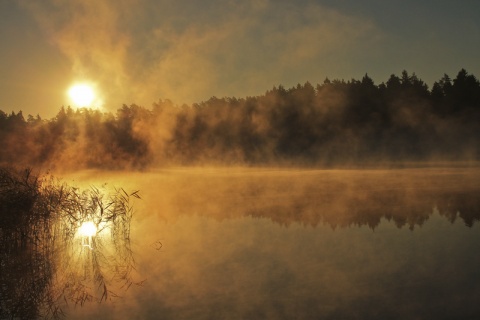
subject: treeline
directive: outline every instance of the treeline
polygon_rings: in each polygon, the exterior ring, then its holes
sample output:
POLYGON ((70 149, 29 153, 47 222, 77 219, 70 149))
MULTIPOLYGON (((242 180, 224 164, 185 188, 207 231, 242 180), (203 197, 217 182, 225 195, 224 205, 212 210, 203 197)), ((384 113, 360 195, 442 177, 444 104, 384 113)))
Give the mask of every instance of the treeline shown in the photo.
POLYGON ((22 112, 7 114, 0 110, 0 162, 27 165, 42 165, 71 168, 144 168, 150 165, 181 164, 314 165, 341 165, 401 161, 457 160, 478 160, 480 156, 480 84, 477 78, 462 68, 453 80, 446 74, 430 88, 414 74, 403 71, 401 76, 391 75, 387 81, 378 85, 366 74, 361 80, 327 80, 314 86, 308 82, 289 89, 278 86, 259 96, 243 98, 212 98, 201 103, 179 106, 168 100, 161 100, 149 109, 137 105, 123 106, 114 114, 88 109, 61 108, 56 117, 46 120, 29 115, 26 120, 22 112))

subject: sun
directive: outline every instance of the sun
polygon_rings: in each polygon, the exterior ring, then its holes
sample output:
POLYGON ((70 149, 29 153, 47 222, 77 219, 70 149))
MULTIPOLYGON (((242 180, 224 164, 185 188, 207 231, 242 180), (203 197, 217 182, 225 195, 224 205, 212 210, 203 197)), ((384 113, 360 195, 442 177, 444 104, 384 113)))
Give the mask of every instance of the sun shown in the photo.
POLYGON ((93 86, 85 83, 79 83, 71 86, 68 90, 68 94, 73 104, 77 107, 92 107, 94 103, 96 98, 96 94, 93 86))

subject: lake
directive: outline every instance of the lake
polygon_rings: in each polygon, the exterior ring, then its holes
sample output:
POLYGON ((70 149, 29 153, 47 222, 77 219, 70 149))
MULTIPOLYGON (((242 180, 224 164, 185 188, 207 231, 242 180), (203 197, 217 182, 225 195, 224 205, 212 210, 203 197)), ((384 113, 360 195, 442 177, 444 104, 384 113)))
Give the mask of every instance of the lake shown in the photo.
POLYGON ((480 193, 480 168, 459 166, 391 169, 331 170, 240 168, 171 168, 145 172, 104 172, 90 171, 62 175, 65 182, 83 187, 104 184, 140 191, 141 199, 134 202, 135 215, 132 224, 131 242, 136 262, 136 278, 144 284, 117 291, 121 298, 66 309, 69 318, 138 319, 431 319, 471 319, 480 317, 480 193))

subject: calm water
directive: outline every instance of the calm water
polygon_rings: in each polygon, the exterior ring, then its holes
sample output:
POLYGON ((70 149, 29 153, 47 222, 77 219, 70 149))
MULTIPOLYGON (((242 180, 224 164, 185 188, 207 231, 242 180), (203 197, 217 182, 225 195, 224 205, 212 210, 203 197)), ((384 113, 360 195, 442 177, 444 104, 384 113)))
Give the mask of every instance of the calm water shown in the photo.
POLYGON ((476 168, 437 168, 382 170, 296 170, 216 169, 205 168, 159 170, 154 172, 117 174, 93 172, 65 176, 64 180, 79 186, 106 183, 132 190, 139 189, 143 199, 135 202, 136 215, 132 225, 132 241, 137 263, 138 280, 146 279, 143 287, 133 286, 127 291, 117 292, 124 297, 106 303, 67 309, 69 318, 141 319, 441 319, 479 318, 480 311, 480 170, 476 168))

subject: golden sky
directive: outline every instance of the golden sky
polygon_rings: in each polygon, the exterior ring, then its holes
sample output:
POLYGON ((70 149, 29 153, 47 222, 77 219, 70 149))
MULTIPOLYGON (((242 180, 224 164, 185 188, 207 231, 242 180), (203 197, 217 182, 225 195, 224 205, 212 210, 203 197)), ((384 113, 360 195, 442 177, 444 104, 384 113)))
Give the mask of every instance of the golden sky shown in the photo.
POLYGON ((391 74, 400 74, 403 69, 414 72, 430 86, 447 72, 453 78, 462 67, 474 75, 480 76, 480 2, 476 0, 455 1, 443 0, 434 1, 324 0, 279 1, 267 0, 226 1, 216 0, 197 1, 135 0, 49 0, 39 1, 17 0, 0 0, 0 110, 7 112, 23 110, 25 116, 31 114, 49 118, 56 114, 61 106, 71 104, 66 93, 72 83, 82 81, 93 83, 106 110, 115 110, 122 105, 135 103, 147 107, 159 99, 172 99, 176 104, 199 102, 214 96, 244 97, 261 94, 277 85, 288 87, 307 82, 322 83, 324 79, 359 79, 367 72, 377 84, 387 80, 391 74))

